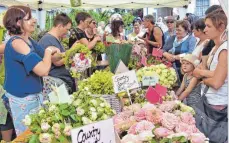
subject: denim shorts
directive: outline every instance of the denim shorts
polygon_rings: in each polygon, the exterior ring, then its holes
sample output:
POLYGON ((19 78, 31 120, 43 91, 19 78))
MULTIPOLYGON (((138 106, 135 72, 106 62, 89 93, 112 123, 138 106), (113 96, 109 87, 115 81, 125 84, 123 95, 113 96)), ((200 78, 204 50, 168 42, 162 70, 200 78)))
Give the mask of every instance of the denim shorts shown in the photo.
POLYGON ((14 125, 17 136, 24 132, 28 127, 23 124, 25 123, 22 122, 26 115, 37 113, 38 113, 40 107, 41 107, 43 100, 42 94, 40 93, 27 95, 26 97, 19 98, 21 97, 15 97, 14 95, 10 95, 12 94, 6 92, 5 95, 8 99, 9 103, 9 107, 11 112, 14 125))

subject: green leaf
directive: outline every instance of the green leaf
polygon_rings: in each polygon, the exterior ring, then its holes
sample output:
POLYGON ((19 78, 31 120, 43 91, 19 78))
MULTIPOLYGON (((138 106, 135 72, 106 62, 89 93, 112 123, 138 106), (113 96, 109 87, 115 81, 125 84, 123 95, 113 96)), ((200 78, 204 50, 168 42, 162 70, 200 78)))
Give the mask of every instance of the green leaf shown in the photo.
POLYGON ((78 121, 75 115, 70 115, 70 116, 72 119, 73 120, 76 122, 78 121))
POLYGON ((168 143, 169 141, 169 139, 167 138, 163 138, 162 141, 161 139, 159 143, 168 143))
POLYGON ((29 141, 29 143, 39 143, 39 136, 37 134, 33 134, 35 135, 32 135, 29 141))
POLYGON ((151 141, 151 143, 159 143, 156 141, 157 140, 153 138, 151 141))
POLYGON ((59 135, 61 136, 57 139, 62 143, 64 143, 68 142, 66 137, 63 136, 63 135, 59 135))
POLYGON ((183 143, 187 142, 187 139, 183 136, 181 137, 180 138, 179 142, 183 143))
POLYGON ((61 113, 63 116, 69 116, 70 114, 71 113, 67 110, 62 110, 61 113))
POLYGON ((60 104, 60 107, 59 107, 61 110, 66 109, 68 108, 68 104, 60 104))

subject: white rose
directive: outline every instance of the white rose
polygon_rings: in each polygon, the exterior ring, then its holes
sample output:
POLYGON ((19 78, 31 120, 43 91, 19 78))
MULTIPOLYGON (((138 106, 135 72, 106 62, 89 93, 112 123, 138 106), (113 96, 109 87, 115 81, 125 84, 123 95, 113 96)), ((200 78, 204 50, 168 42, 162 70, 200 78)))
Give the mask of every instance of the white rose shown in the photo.
POLYGON ((55 138, 59 139, 58 138, 60 137, 61 133, 60 131, 56 131, 55 134, 55 138))
POLYGON ((85 113, 84 109, 82 109, 79 107, 75 110, 77 111, 77 115, 81 116, 85 113))
POLYGON ((43 143, 51 143, 52 139, 51 140, 51 135, 47 133, 42 133, 44 134, 40 134, 39 139, 40 142, 43 143))
POLYGON ((95 112, 96 112, 96 109, 94 107, 90 107, 90 111, 95 112))
POLYGON ((83 124, 86 125, 92 123, 92 121, 86 117, 82 117, 83 124))
POLYGON ((32 121, 29 115, 27 115, 26 115, 24 120, 23 118, 23 122, 25 124, 23 125, 30 126, 32 121))
POLYGON ((153 131, 143 131, 145 132, 141 132, 138 136, 141 141, 150 141, 154 136, 152 132, 153 131))
POLYGON ((91 112, 91 120, 94 121, 97 119, 97 113, 95 112, 91 112))
POLYGON ((85 87, 84 90, 88 91, 90 89, 87 87, 85 87))
POLYGON ((102 107, 105 107, 105 104, 104 103, 100 103, 101 108, 102 107))
POLYGON ((64 131, 63 131, 66 136, 70 136, 71 134, 71 132, 72 126, 68 125, 66 126, 65 127, 64 131))
POLYGON ((51 105, 49 108, 50 113, 51 112, 55 112, 57 109, 58 108, 54 105, 51 105))
POLYGON ((42 131, 47 132, 50 127, 50 125, 46 122, 45 122, 41 124, 41 127, 42 131))
POLYGON ((97 106, 98 103, 97 102, 95 99, 92 99, 90 102, 95 106, 97 106))
POLYGON ((55 123, 52 127, 52 131, 55 132, 61 131, 60 130, 60 125, 57 123, 55 123))

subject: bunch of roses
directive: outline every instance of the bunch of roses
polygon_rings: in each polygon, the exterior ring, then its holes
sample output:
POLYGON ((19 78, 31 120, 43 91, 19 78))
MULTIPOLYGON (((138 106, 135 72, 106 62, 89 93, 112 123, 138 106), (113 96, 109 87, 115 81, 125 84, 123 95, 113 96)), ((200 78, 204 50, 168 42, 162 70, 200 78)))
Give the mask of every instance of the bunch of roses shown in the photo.
MULTIPOLYGON (((156 143, 161 141, 164 142, 185 142, 189 141, 192 143, 206 143, 207 139, 195 126, 195 120, 193 116, 193 112, 190 107, 185 106, 181 103, 176 101, 167 101, 169 102, 164 102, 160 105, 146 104, 139 110, 135 111, 133 116, 129 116, 132 118, 134 117, 137 122, 132 125, 127 131, 128 134, 122 138, 122 143, 133 142, 137 142, 141 143, 147 141, 155 142, 156 143)), ((115 125, 120 121, 116 120, 115 125)))
POLYGON ((116 113, 111 108, 110 104, 107 103, 106 100, 101 97, 94 97, 87 93, 89 92, 83 92, 81 96, 77 93, 73 93, 71 97, 72 101, 71 103, 61 104, 53 104, 46 101, 45 100, 44 105, 37 114, 33 114, 26 116, 23 121, 25 125, 27 125, 33 134, 29 140, 30 141, 36 140, 37 142, 46 143, 51 142, 60 143, 64 142, 66 143, 71 142, 71 129, 74 128, 89 124, 96 121, 105 120, 112 117, 116 113))

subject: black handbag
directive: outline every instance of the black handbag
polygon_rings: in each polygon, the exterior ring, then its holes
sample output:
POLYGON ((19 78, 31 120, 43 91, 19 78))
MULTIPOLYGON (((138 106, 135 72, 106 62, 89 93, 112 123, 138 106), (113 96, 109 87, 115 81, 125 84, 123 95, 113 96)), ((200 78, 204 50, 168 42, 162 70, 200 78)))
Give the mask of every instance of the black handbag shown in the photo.
POLYGON ((197 128, 203 133, 204 133, 206 137, 208 137, 210 141, 208 142, 213 143, 227 143, 228 137, 228 127, 227 106, 222 110, 217 110, 213 108, 207 103, 207 99, 205 95, 209 87, 205 87, 204 92, 200 101, 193 107, 196 113, 194 117, 195 117, 196 123, 197 128))

